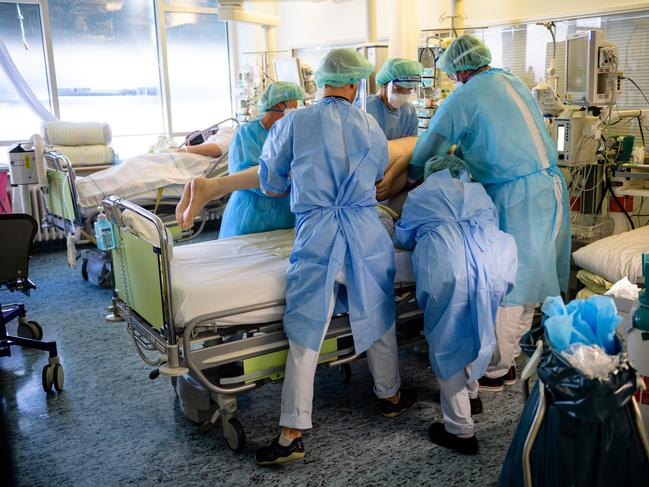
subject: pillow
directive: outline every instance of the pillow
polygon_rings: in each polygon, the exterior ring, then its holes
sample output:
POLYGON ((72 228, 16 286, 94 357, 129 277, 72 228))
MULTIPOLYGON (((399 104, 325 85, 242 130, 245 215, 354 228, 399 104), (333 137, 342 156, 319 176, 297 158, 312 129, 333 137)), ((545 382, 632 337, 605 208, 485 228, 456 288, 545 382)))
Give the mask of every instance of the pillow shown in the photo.
POLYGON ((602 295, 606 293, 612 286, 612 284, 604 278, 598 275, 592 273, 583 269, 578 271, 576 276, 578 280, 588 288, 596 293, 602 295))
POLYGON ((603 277, 613 284, 626 276, 634 284, 643 283, 642 266, 642 253, 649 252, 649 225, 641 228, 619 234, 613 235, 594 242, 574 252, 573 257, 576 265, 592 273, 603 277))
POLYGON ((60 152, 69 158, 73 166, 83 166, 107 164, 112 164, 114 159, 114 151, 109 145, 91 145, 65 146, 53 145, 47 147, 53 150, 60 152))
POLYGON ((80 123, 57 121, 46 121, 41 124, 41 134, 46 144, 53 145, 78 146, 89 145, 110 144, 112 137, 111 128, 107 123, 93 122, 86 122, 80 123))

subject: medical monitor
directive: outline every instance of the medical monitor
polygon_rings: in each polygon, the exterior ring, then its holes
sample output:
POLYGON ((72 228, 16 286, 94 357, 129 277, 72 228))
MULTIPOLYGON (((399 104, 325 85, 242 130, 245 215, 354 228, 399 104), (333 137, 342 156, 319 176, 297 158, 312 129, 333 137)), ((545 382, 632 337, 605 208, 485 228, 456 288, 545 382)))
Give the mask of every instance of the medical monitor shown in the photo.
POLYGON ((566 101, 571 104, 590 106, 604 106, 610 103, 617 87, 617 49, 615 45, 606 41, 602 31, 592 30, 575 34, 566 40, 566 54, 565 71, 566 101))

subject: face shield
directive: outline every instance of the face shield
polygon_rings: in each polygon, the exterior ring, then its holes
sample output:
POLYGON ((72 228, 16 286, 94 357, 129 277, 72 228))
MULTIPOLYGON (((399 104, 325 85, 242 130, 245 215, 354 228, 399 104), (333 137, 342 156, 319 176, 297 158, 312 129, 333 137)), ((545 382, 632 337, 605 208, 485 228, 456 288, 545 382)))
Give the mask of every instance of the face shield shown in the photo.
POLYGON ((397 109, 405 103, 411 102, 415 99, 418 86, 420 85, 420 77, 416 76, 406 80, 394 80, 389 83, 388 84, 386 89, 388 101, 391 107, 397 109))

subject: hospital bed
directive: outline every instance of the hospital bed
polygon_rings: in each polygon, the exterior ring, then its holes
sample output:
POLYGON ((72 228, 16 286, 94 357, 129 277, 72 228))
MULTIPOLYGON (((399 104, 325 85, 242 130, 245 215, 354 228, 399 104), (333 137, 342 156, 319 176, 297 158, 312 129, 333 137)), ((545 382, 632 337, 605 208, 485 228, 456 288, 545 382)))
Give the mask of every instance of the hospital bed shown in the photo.
MULTIPOLYGON (((112 223, 117 247, 112 251, 115 270, 115 306, 126 321, 140 357, 154 368, 152 379, 160 374, 171 377, 185 415, 209 429, 220 419, 228 446, 238 453, 245 447, 245 433, 237 417, 237 395, 283 378, 288 342, 282 328, 288 259, 293 243, 293 230, 283 230, 173 247, 171 237, 159 217, 131 202, 112 196, 103 201, 106 214, 112 223)), ((410 251, 396 251, 397 273, 394 286, 397 303, 397 331, 401 347, 422 341, 423 316, 416 303, 410 251)), ((337 315, 332 320, 321 350, 320 367, 339 367, 344 378, 349 378, 349 363, 357 359, 347 315, 337 315)))
MULTIPOLYGON (((64 232, 68 236, 74 236, 95 244, 94 223, 99 212, 98 205, 82 206, 79 194, 76 171, 66 156, 57 151, 47 151, 44 155, 48 185, 43 190, 46 213, 45 218, 45 225, 53 226, 64 232)), ((182 240, 199 236, 207 222, 221 218, 228 198, 222 198, 207 205, 196 218, 197 227, 183 230, 178 226, 175 217, 175 208, 182 196, 183 186, 173 185, 139 195, 134 201, 149 209, 160 217, 173 231, 175 239, 182 240)), ((225 154, 203 174, 207 177, 227 175, 227 154, 225 154)))
MULTIPOLYGON (((175 208, 182 195, 184 183, 179 183, 180 179, 186 180, 188 171, 191 177, 199 176, 212 177, 227 175, 227 152, 218 158, 210 158, 193 154, 180 153, 156 154, 153 159, 167 158, 170 171, 174 173, 167 182, 160 173, 165 164, 160 163, 160 168, 144 166, 141 171, 131 171, 120 177, 118 172, 121 168, 115 167, 107 170, 104 180, 105 187, 95 179, 102 173, 95 173, 92 179, 79 179, 75 168, 68 157, 58 151, 36 148, 37 153, 43 150, 45 170, 47 175, 47 186, 44 190, 47 223, 58 228, 68 235, 74 235, 78 232, 83 239, 95 243, 93 225, 103 198, 110 194, 116 194, 129 199, 159 215, 168 227, 173 229, 175 239, 184 239, 196 237, 203 229, 207 222, 221 217, 227 202, 227 197, 211 202, 196 218, 197 226, 185 232, 175 222, 175 208), (154 178, 157 188, 149 189, 154 178)), ((198 136, 206 138, 227 123, 239 124, 233 119, 226 119, 203 131, 191 133, 190 137, 195 141, 198 136)), ((152 156, 142 156, 142 163, 147 165, 146 157, 150 163, 152 156)))

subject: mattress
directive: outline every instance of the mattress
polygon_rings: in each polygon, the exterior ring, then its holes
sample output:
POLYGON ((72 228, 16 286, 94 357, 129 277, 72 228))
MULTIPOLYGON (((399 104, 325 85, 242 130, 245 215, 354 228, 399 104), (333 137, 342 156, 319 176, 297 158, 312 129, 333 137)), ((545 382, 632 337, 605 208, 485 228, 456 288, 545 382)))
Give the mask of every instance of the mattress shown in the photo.
MULTIPOLYGON (((173 309, 176 327, 182 328, 194 318, 221 313, 228 314, 213 321, 223 325, 234 325, 264 323, 280 320, 284 313, 284 306, 269 306, 259 310, 242 313, 236 309, 284 300, 287 280, 288 257, 292 249, 294 237, 293 230, 281 230, 175 247, 171 270, 173 309)), ((410 251, 397 250, 395 254, 396 272, 395 283, 409 283, 414 281, 410 251)))

